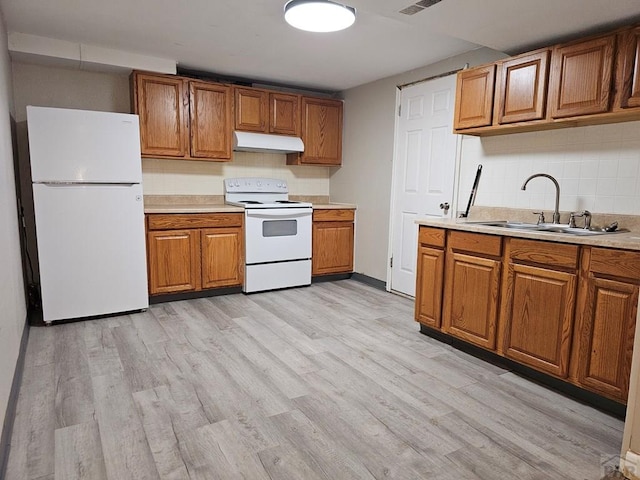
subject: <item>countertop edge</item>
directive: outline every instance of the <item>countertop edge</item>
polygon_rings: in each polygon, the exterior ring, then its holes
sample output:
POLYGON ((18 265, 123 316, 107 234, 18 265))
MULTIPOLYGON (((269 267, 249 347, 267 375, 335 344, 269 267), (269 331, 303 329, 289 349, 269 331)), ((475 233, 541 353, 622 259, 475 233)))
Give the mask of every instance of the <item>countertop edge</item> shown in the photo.
POLYGON ((419 225, 454 230, 510 237, 579 245, 622 249, 629 250, 640 251, 640 233, 636 232, 614 233, 609 235, 577 236, 566 234, 547 232, 535 232, 523 230, 506 229, 451 219, 418 219, 414 222, 419 225))
MULTIPOLYGON (((245 208, 232 205, 222 204, 186 204, 164 205, 154 205, 152 204, 144 207, 144 214, 178 214, 207 213, 243 213, 245 208)), ((313 209, 347 209, 354 210, 358 207, 354 204, 334 203, 315 203, 311 205, 313 209)))
POLYGON ((152 205, 144 207, 144 214, 184 214, 207 213, 244 213, 244 208, 236 206, 223 204, 203 205, 152 205))
POLYGON ((356 204, 336 203, 313 203, 312 206, 313 209, 345 209, 356 210, 357 208, 356 204))

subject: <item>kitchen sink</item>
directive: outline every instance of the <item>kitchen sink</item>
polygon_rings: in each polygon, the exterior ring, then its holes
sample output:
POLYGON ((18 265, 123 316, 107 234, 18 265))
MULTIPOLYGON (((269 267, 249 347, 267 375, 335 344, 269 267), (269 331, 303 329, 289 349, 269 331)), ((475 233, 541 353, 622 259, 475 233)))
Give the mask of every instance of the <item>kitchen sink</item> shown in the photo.
POLYGON ((503 228, 518 230, 566 234, 578 236, 603 235, 628 232, 630 230, 624 229, 617 229, 613 231, 608 231, 601 228, 592 227, 588 229, 571 227, 562 224, 546 223, 537 224, 520 222, 500 221, 481 221, 477 222, 466 222, 469 224, 480 225, 503 228))

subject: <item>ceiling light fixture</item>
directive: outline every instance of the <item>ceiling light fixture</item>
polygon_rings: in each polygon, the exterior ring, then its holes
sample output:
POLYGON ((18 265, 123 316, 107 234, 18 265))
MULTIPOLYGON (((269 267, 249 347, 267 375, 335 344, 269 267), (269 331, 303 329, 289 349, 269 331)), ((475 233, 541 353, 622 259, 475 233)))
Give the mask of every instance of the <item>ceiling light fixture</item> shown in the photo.
POLYGON ((351 26, 355 21, 355 8, 333 2, 329 0, 291 0, 285 6, 285 20, 292 26, 302 30, 314 32, 332 32, 345 29, 351 26))

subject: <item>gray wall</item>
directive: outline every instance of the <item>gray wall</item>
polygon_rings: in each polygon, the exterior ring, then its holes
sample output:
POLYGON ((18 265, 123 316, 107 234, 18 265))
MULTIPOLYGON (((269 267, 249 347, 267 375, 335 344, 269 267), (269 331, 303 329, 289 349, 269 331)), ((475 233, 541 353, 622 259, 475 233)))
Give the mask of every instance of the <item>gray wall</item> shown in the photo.
POLYGON ((345 91, 343 166, 333 170, 330 182, 331 201, 354 203, 358 206, 357 215, 355 249, 355 271, 386 282, 389 238, 390 199, 392 180, 392 165, 394 150, 395 118, 397 86, 461 68, 467 63, 472 66, 493 61, 505 57, 502 53, 486 48, 482 48, 415 70, 381 80, 345 91))
POLYGON ((18 222, 14 170, 14 163, 11 132, 12 101, 11 96, 11 70, 7 47, 6 29, 3 19, 0 23, 0 273, 0 366, 0 413, 4 419, 19 352, 21 338, 25 327, 26 313, 26 304, 24 292, 18 222))

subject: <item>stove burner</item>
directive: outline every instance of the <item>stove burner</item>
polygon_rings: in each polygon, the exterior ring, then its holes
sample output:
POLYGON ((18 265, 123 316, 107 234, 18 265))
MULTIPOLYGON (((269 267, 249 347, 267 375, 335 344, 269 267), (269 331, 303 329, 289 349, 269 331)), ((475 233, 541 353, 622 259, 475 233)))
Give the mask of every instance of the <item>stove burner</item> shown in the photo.
POLYGON ((294 204, 301 203, 297 201, 283 200, 278 200, 274 203, 289 204, 294 204))
POLYGON ((239 203, 248 204, 262 204, 262 202, 253 200, 240 200, 239 203))

